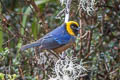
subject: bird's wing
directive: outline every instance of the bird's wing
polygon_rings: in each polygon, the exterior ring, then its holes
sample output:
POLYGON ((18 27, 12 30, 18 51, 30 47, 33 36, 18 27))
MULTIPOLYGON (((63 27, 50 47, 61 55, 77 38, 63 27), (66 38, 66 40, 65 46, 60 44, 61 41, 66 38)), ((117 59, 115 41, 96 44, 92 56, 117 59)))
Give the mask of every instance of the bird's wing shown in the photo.
POLYGON ((43 49, 52 49, 57 48, 66 44, 69 43, 69 42, 71 38, 72 37, 67 34, 63 32, 59 33, 61 34, 56 33, 58 34, 49 34, 43 37, 40 41, 41 45, 42 45, 43 49))
POLYGON ((42 38, 40 42, 43 49, 52 49, 62 46, 62 44, 60 44, 56 41, 55 36, 51 35, 50 35, 48 36, 47 36, 43 38, 42 38))

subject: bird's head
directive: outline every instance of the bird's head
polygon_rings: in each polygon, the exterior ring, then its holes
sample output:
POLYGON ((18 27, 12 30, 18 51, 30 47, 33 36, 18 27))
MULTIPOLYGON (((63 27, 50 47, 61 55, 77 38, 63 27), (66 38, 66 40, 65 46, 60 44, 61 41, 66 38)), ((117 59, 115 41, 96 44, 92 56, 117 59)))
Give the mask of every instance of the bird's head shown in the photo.
POLYGON ((80 28, 78 23, 74 21, 68 21, 70 22, 66 22, 66 29, 69 34, 73 36, 77 36, 78 32, 79 32, 80 28))

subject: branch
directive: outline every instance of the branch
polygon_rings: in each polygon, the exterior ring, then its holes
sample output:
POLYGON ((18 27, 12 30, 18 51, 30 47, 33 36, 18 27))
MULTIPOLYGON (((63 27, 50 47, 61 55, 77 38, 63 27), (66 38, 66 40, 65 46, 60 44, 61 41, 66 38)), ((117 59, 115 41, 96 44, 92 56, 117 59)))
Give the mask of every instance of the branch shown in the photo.
POLYGON ((70 7, 72 0, 67 0, 65 13, 65 22, 68 22, 69 21, 69 17, 70 7))

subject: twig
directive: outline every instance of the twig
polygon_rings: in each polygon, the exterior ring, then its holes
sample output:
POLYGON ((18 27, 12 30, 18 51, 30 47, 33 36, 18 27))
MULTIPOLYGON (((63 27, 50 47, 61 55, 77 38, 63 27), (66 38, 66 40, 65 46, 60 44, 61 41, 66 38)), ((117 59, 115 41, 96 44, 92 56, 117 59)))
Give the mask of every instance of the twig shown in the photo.
MULTIPOLYGON (((3 2, 0 0, 0 2, 2 4, 2 7, 4 7, 7 13, 10 17, 15 19, 11 14, 13 11, 10 11, 9 9, 7 9, 3 2)), ((10 22, 8 23, 7 19, 6 19, 7 18, 0 14, 2 17, 4 17, 3 19, 5 19, 7 22, 8 25, 15 26, 12 24, 10 22)), ((24 28, 24 31, 27 32, 24 27, 21 25, 21 23, 17 23, 20 24, 21 27, 24 28)), ((20 14, 20 13, 16 13, 15 11, 14 14, 20 14)), ((14 28, 17 30, 17 28, 15 27, 14 28)), ((20 35, 19 33, 16 33, 20 35)), ((27 40, 29 40, 27 39, 27 40)), ((22 14, 22 13, 21 14, 22 14)), ((25 37, 24 38, 25 38, 25 37)))
POLYGON ((2 44, 3 46, 8 43, 16 37, 14 35, 12 38, 2 44))
POLYGON ((24 76, 23 72, 21 68, 21 66, 19 66, 19 73, 22 79, 23 80, 24 80, 24 76))
POLYGON ((56 18, 58 18, 65 12, 65 8, 57 14, 56 18))
POLYGON ((111 75, 118 71, 119 69, 120 71, 120 67, 117 68, 113 71, 109 73, 111 75))
POLYGON ((2 24, 3 26, 2 27, 10 34, 14 37, 18 37, 19 34, 19 37, 23 38, 27 40, 27 37, 23 36, 18 32, 19 33, 13 33, 13 32, 9 30, 7 26, 10 25, 11 26, 15 26, 10 23, 9 22, 6 18, 6 17, 1 14, 0 13, 0 17, 2 18, 2 24))
POLYGON ((68 22, 69 21, 69 17, 70 7, 72 0, 65 0, 67 1, 66 4, 65 17, 65 22, 68 22))
POLYGON ((89 31, 88 41, 87 45, 88 53, 85 57, 85 59, 89 57, 91 54, 90 53, 90 49, 92 37, 92 31, 89 31))
POLYGON ((37 13, 39 18, 41 18, 42 17, 40 11, 40 10, 35 3, 34 0, 29 0, 31 1, 26 1, 31 4, 37 13))
MULTIPOLYGON (((81 18, 79 24, 80 22, 80 49, 79 53, 82 54, 82 41, 83 29, 82 25, 82 21, 81 18)), ((79 12, 80 18, 82 17, 82 13, 80 12, 82 12, 81 8, 79 12)))
POLYGON ((52 54, 58 59, 60 58, 60 56, 55 54, 55 53, 50 50, 46 50, 48 51, 52 54))
POLYGON ((87 31, 84 35, 83 34, 81 38, 84 39, 89 33, 89 31, 87 31))
POLYGON ((42 15, 39 8, 37 6, 34 1, 35 0, 30 0, 30 4, 32 5, 35 10, 36 13, 37 11, 37 15, 40 20, 42 20, 43 26, 45 27, 43 27, 46 33, 48 32, 48 26, 45 22, 45 19, 43 15, 42 17, 42 15))
POLYGON ((79 76, 82 77, 80 78, 87 76, 89 74, 83 74, 79 76))

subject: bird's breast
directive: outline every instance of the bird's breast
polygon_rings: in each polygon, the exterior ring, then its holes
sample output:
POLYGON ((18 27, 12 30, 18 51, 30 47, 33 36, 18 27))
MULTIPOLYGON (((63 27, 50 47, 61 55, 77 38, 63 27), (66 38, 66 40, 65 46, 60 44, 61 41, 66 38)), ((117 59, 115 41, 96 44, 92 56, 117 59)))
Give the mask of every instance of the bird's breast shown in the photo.
POLYGON ((61 53, 70 47, 75 45, 76 44, 72 42, 67 44, 66 44, 60 47, 53 49, 53 51, 57 53, 61 53))
POLYGON ((72 46, 75 47, 75 39, 71 39, 68 43, 61 46, 53 49, 53 51, 57 53, 61 53, 72 46))

